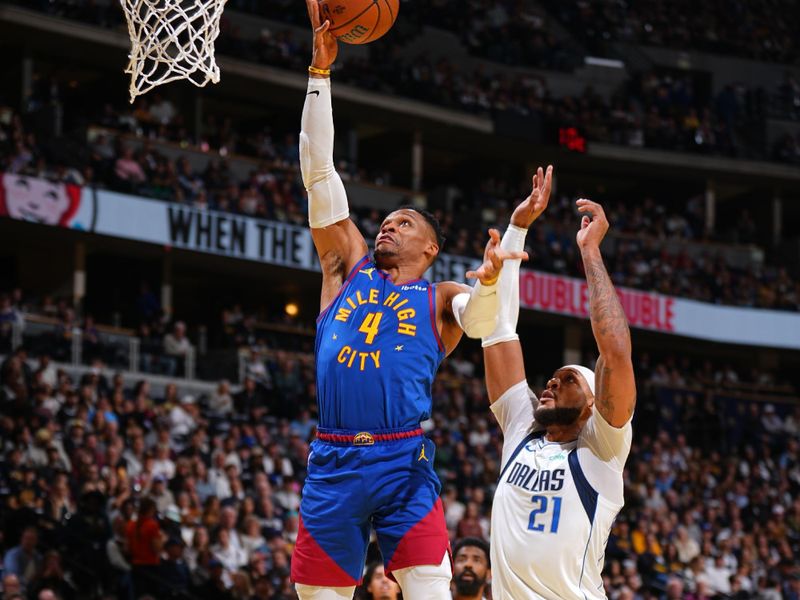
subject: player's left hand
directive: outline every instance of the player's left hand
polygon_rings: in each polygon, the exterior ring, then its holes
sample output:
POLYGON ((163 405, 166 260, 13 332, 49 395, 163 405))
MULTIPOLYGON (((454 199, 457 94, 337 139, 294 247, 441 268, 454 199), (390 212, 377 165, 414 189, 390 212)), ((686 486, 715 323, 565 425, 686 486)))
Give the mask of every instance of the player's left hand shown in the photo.
POLYGON ((579 248, 583 251, 589 249, 599 248, 600 245, 609 228, 609 224, 603 208, 600 204, 587 199, 580 199, 576 201, 579 212, 584 213, 589 213, 589 217, 585 214, 581 220, 581 225, 576 237, 579 248))
POLYGON ((483 285, 493 285, 499 277, 502 267, 504 261, 517 259, 528 260, 528 255, 525 251, 519 252, 510 252, 503 250, 500 246, 501 238, 498 229, 489 229, 490 238, 485 250, 483 263, 475 270, 466 272, 466 277, 472 279, 477 278, 483 285))
POLYGON ((532 190, 529 196, 515 208, 510 221, 512 225, 526 229, 543 213, 548 204, 552 186, 553 166, 549 164, 545 172, 540 166, 532 179, 532 190))
POLYGON ((335 61, 338 54, 338 45, 336 37, 329 31, 331 23, 326 18, 323 22, 320 12, 320 9, 318 0, 306 0, 307 9, 314 34, 311 66, 320 69, 329 69, 332 63, 335 61))

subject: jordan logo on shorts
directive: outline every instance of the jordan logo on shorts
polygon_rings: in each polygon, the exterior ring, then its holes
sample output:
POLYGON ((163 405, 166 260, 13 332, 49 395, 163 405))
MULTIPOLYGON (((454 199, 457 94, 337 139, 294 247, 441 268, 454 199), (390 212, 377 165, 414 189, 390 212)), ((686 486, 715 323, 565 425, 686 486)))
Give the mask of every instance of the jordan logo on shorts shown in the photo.
POLYGON ((429 461, 425 453, 425 448, 424 444, 422 445, 420 454, 418 458, 418 461, 425 460, 426 462, 430 462, 429 461))

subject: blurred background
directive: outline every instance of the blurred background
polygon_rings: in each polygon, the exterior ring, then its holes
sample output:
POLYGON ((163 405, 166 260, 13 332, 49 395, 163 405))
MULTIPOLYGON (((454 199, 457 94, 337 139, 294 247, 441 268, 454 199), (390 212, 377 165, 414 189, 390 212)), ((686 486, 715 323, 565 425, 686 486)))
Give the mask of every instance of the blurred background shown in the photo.
MULTIPOLYGON (((563 363, 593 364, 597 354, 586 316, 574 199, 585 196, 604 204, 612 227, 602 250, 631 322, 639 397, 634 422, 634 443, 625 473, 626 503, 608 542, 605 592, 616 599, 800 598, 800 117, 800 13, 792 0, 753 2, 486 0, 408 0, 390 34, 368 47, 342 46, 334 71, 335 156, 356 221, 370 244, 385 213, 408 202, 436 213, 449 238, 430 278, 459 280, 483 251, 488 226, 506 227, 513 206, 527 195, 536 165, 556 165, 555 187, 547 213, 531 228, 521 283, 520 331, 530 384, 535 391, 563 363)), ((296 598, 287 575, 297 533, 299 496, 316 422, 313 347, 321 277, 306 224, 306 199, 299 173, 297 139, 311 45, 303 2, 229 0, 216 47, 223 80, 202 90, 184 82, 163 86, 129 104, 125 68, 129 43, 121 9, 111 0, 2 0, 0 8, 0 510, 3 598, 70 599, 119 598, 296 598), (125 528, 137 517, 155 518, 166 542, 162 556, 134 556, 125 528)), ((487 407, 480 344, 467 340, 444 362, 434 387, 434 416, 424 426, 438 447, 436 459, 452 541, 472 535, 490 541, 489 517, 503 439, 487 407)))

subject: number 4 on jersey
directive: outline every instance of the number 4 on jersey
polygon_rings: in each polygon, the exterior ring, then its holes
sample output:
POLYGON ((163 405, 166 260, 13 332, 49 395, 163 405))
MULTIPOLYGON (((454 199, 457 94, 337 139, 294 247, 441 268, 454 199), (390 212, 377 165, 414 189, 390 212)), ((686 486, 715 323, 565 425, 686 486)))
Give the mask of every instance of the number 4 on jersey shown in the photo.
POLYGON ((372 344, 374 339, 378 332, 379 325, 384 314, 380 312, 373 312, 367 314, 364 319, 358 330, 360 332, 366 334, 366 344, 372 344))
MULTIPOLYGON (((540 495, 534 495, 532 498, 535 508, 530 512, 528 529, 533 531, 542 532, 545 530, 545 522, 537 523, 537 516, 542 515, 542 521, 546 521, 546 514, 548 510, 548 497, 540 495)), ((551 533, 557 533, 559 525, 562 497, 552 497, 553 503, 552 516, 549 531, 551 533)))

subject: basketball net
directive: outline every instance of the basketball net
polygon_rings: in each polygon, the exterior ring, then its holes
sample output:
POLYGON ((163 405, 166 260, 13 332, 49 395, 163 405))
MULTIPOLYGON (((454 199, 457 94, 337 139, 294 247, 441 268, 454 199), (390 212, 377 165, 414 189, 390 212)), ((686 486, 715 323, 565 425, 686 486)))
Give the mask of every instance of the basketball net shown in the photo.
POLYGON ((162 84, 181 79, 187 79, 199 87, 205 86, 210 81, 217 84, 221 76, 214 55, 214 43, 219 34, 220 21, 226 0, 119 0, 125 12, 131 43, 130 59, 125 71, 132 76, 129 89, 131 103, 139 95, 143 94, 162 84))

